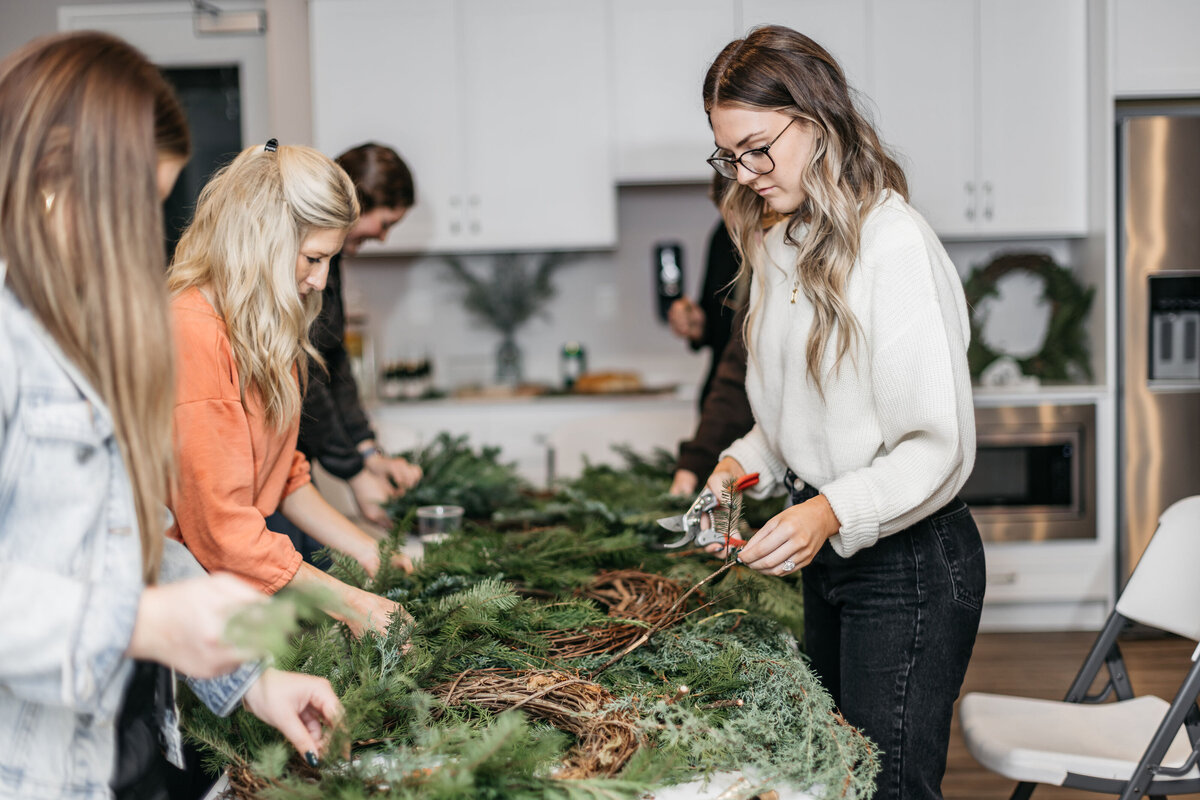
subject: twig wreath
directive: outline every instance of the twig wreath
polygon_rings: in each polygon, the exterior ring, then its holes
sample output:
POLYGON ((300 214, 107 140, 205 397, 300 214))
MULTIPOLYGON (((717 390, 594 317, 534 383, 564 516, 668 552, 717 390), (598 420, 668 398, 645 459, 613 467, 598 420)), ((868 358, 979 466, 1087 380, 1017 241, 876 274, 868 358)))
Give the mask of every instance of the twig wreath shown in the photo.
POLYGON ((982 320, 977 317, 977 310, 986 298, 999 295, 998 284, 1003 277, 1020 270, 1041 278, 1044 286, 1042 296, 1051 308, 1048 328, 1040 350, 1032 356, 1016 359, 1024 374, 1050 381, 1066 381, 1093 378, 1084 326, 1094 297, 1094 288, 1082 286, 1070 272, 1044 253, 1010 253, 998 257, 983 267, 975 267, 963 286, 970 311, 971 339, 968 350, 969 367, 972 378, 977 381, 984 369, 1002 354, 989 347, 982 337, 982 320))

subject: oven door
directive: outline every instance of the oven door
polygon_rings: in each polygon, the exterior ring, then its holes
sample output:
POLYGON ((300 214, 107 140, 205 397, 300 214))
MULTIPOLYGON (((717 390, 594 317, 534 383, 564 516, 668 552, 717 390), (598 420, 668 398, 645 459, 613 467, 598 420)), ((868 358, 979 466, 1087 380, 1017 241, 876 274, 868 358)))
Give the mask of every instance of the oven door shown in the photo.
POLYGON ((1094 406, 1044 406, 1040 407, 977 408, 977 446, 974 470, 959 495, 969 504, 985 541, 1033 541, 1096 538, 1094 504, 1091 487, 1094 481, 1094 406))

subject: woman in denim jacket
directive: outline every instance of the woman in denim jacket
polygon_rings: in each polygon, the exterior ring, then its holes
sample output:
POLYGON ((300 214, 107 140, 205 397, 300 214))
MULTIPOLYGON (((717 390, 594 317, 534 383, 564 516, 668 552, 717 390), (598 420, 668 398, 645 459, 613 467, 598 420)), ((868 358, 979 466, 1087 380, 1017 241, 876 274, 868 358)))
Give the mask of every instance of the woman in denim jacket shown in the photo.
POLYGON ((114 724, 135 659, 155 661, 192 676, 196 693, 217 713, 228 714, 238 701, 281 732, 313 762, 319 749, 322 726, 340 715, 340 705, 324 679, 250 666, 222 636, 230 614, 262 597, 230 575, 199 575, 168 584, 161 581, 197 570, 181 552, 163 562, 163 512, 170 466, 173 363, 163 273, 161 203, 188 154, 187 128, 177 102, 154 66, 127 44, 103 34, 76 33, 34 41, 0 63, 0 621, 0 798, 109 798, 114 762, 114 724))

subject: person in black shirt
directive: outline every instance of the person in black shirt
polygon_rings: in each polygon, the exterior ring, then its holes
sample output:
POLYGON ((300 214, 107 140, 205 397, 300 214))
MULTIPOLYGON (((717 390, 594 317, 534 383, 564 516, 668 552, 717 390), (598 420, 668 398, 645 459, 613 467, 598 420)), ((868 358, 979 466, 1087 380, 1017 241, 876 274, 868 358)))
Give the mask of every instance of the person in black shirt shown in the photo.
POLYGON ((347 237, 342 250, 331 262, 321 312, 312 329, 312 342, 325 361, 326 369, 312 368, 303 405, 298 447, 310 460, 316 460, 331 474, 348 482, 363 517, 385 527, 391 524, 381 504, 415 485, 421 478, 421 469, 401 458, 387 456, 377 443, 375 434, 360 402, 358 390, 345 347, 345 316, 342 293, 341 258, 345 255, 354 256, 365 240, 384 240, 390 227, 401 220, 415 201, 414 183, 409 168, 392 148, 369 142, 342 153, 336 160, 355 184, 362 215, 347 237))
MULTIPOLYGON (((738 311, 744 304, 745 294, 735 282, 740 268, 740 257, 725 225, 721 220, 714 229, 709 242, 703 288, 698 303, 684 296, 674 302, 667 313, 671 331, 687 341, 694 351, 706 346, 711 349, 710 365, 699 395, 701 417, 694 439, 682 443, 671 489, 672 494, 694 494, 700 477, 709 474, 717 462, 717 456, 723 449, 750 430, 754 422, 744 390, 745 366, 745 349, 734 326, 740 326, 744 316, 738 311)), ((728 182, 718 175, 714 177, 710 192, 713 201, 718 204, 728 182)))

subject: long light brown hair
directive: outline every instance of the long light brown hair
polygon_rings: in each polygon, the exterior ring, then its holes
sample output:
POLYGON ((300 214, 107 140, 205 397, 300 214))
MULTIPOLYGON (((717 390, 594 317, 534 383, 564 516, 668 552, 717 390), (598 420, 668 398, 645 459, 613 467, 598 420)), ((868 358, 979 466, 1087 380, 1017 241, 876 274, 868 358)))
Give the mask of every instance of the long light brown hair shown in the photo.
POLYGON ((101 396, 113 416, 115 434, 132 484, 146 582, 155 581, 162 553, 165 502, 172 454, 173 356, 163 275, 165 257, 156 171, 159 156, 187 159, 190 150, 184 113, 158 69, 129 44, 108 35, 84 32, 52 36, 28 43, 0 64, 0 256, 7 260, 9 286, 101 396))
POLYGON ((282 430, 299 416, 309 360, 323 366, 323 361, 309 340, 309 328, 320 310, 321 294, 315 291, 302 298, 296 283, 296 265, 304 238, 318 228, 348 231, 357 220, 359 208, 354 186, 344 171, 330 159, 312 148, 280 145, 274 153, 257 144, 242 151, 230 164, 219 170, 200 193, 193 221, 179 241, 167 283, 174 296, 192 287, 207 287, 214 299, 217 313, 223 316, 237 367, 243 404, 249 390, 260 394, 267 424, 282 430), (292 375, 293 367, 299 372, 299 385, 292 375))
MULTIPOLYGON (((816 139, 812 157, 802 173, 801 186, 807 198, 787 221, 786 240, 797 248, 796 272, 805 295, 815 308, 806 348, 807 373, 821 392, 820 359, 836 330, 837 346, 835 368, 851 349, 860 328, 844 297, 845 286, 858 254, 863 221, 887 188, 908 199, 907 183, 901 168, 885 150, 870 122, 856 108, 842 68, 824 48, 803 34, 782 26, 763 26, 726 46, 711 65, 703 84, 703 102, 707 114, 720 105, 781 112, 811 125, 816 139)), ((743 271, 763 261, 762 228, 773 212, 751 188, 733 183, 722 199, 722 213, 742 255, 743 271)), ((746 319, 746 341, 749 348, 757 308, 751 307, 746 319)), ((763 281, 761 269, 753 279, 763 281)))

